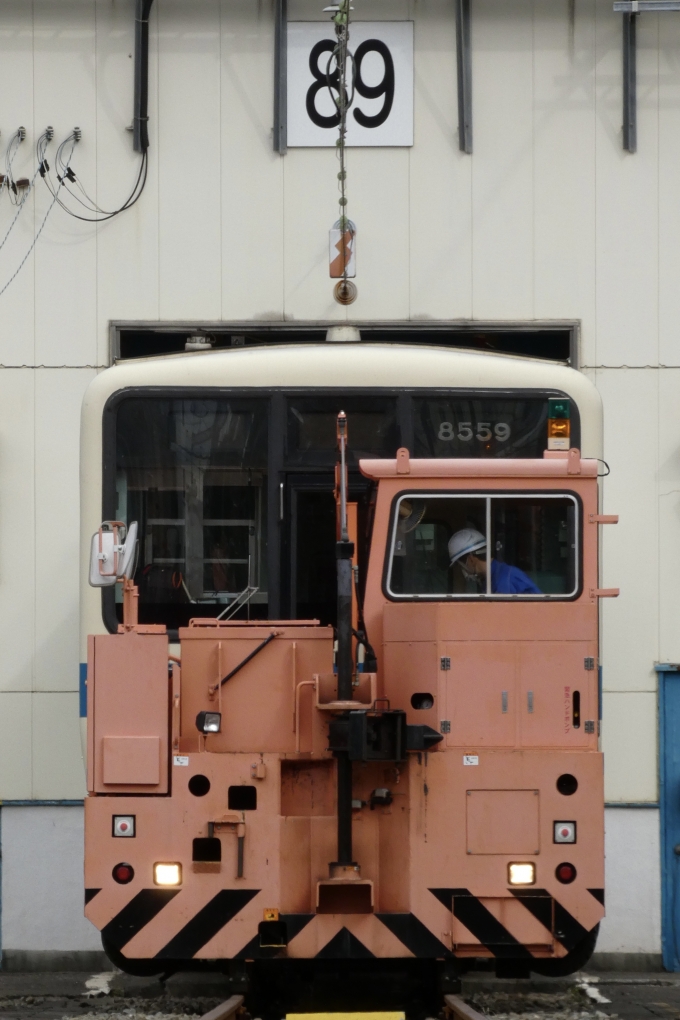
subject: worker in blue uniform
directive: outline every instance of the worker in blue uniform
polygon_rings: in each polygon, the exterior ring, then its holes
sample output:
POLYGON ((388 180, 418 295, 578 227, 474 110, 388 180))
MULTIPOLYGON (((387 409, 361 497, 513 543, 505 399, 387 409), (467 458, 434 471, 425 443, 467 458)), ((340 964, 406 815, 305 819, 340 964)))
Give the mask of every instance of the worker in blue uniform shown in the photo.
MULTIPOLYGON (((465 528, 456 532, 449 541, 448 546, 451 566, 458 563, 466 579, 473 579, 485 585, 487 571, 486 548, 486 537, 474 528, 465 528)), ((512 595, 519 594, 543 594, 533 581, 518 567, 491 558, 490 564, 491 580, 491 593, 512 595)))

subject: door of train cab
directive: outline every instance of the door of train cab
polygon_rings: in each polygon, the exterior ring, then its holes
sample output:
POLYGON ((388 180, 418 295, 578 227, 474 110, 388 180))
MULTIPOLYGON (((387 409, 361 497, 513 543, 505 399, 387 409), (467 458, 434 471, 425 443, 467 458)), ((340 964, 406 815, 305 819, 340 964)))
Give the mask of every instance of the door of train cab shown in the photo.
POLYGON ((284 467, 279 484, 281 616, 293 619, 319 619, 322 624, 336 624, 336 565, 335 560, 336 520, 334 499, 337 413, 343 409, 348 417, 349 500, 356 505, 356 535, 359 572, 358 582, 361 589, 367 561, 374 485, 360 474, 357 463, 362 456, 394 457, 404 431, 398 425, 398 398, 392 395, 329 392, 286 395, 286 417, 284 467))
MULTIPOLYGON (((316 474, 292 474, 288 476, 283 493, 282 580, 282 604, 284 617, 294 619, 318 619, 322 625, 335 625, 337 612, 337 581, 335 547, 336 539, 336 506, 334 492, 334 476, 325 472, 316 474)), ((352 472, 349 490, 349 502, 353 504, 359 572, 357 580, 361 591, 367 563, 374 485, 352 472)))

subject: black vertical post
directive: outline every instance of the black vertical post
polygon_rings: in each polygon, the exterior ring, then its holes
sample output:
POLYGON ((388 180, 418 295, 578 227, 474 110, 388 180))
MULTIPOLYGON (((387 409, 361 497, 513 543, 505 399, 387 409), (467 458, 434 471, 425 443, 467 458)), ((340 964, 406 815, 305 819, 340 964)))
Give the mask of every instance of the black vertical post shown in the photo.
POLYGON ((629 13, 623 13, 623 146, 626 151, 633 153, 637 151, 637 113, 636 90, 636 30, 637 14, 629 13))
POLYGON ((283 394, 276 393, 271 396, 268 435, 267 529, 268 618, 273 619, 290 618, 294 616, 295 608, 288 605, 289 599, 284 597, 284 582, 289 578, 290 558, 289 529, 293 523, 284 519, 285 505, 284 441, 286 425, 286 399, 283 394), (287 569, 283 569, 284 559, 287 555, 287 569))
POLYGON ((133 131, 133 147, 136 152, 145 153, 148 149, 149 144, 148 129, 148 73, 149 51, 149 16, 153 0, 137 0, 135 18, 135 59, 133 131))
MULTIPOLYGON (((353 543, 341 538, 337 543, 337 657, 338 699, 344 701, 352 700, 353 693, 352 682, 352 641, 351 618, 352 596, 351 597, 353 543)), ((338 752, 337 759, 338 865, 352 864, 352 765, 347 752, 338 752)))
MULTIPOLYGON (((349 539, 347 524, 347 485, 346 458, 347 420, 343 411, 339 413, 337 423, 339 452, 340 536, 336 544, 337 580, 337 684, 338 700, 351 701, 353 696, 352 677, 353 672, 352 655, 352 560, 354 545, 349 539)), ((337 864, 342 865, 352 865, 352 765, 347 752, 337 752, 337 795, 338 849, 337 864)))
POLYGON ((470 0, 455 0, 456 25, 457 82, 458 104, 458 120, 459 146, 460 150, 468 154, 472 154, 472 108, 471 93, 472 83, 471 60, 470 15, 470 0))
POLYGON ((275 58, 274 81, 274 150, 283 156, 287 151, 287 0, 275 0, 275 58))
POLYGON ((337 658, 338 700, 352 700, 353 695, 352 680, 353 667, 352 660, 352 566, 353 544, 346 538, 336 542, 337 556, 337 658))

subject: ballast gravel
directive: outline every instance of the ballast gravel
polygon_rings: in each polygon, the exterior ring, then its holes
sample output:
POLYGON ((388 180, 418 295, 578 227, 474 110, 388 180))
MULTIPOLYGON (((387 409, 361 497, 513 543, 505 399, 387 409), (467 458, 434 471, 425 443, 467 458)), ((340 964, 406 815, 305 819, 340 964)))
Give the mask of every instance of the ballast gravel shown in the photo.
MULTIPOLYGON (((153 1012, 141 1012, 130 1009, 122 1011, 105 1011, 107 1016, 114 1020, 195 1020, 197 1014, 195 1013, 161 1011, 153 1012)), ((62 1020, 101 1020, 101 1012, 78 1013, 70 1017, 67 1015, 62 1020)))
POLYGON ((613 1020, 618 1014, 603 1012, 589 997, 586 989, 582 987, 574 987, 568 990, 557 993, 531 991, 523 992, 479 992, 466 997, 466 1001, 482 1014, 494 1020, 613 1020))
POLYGON ((157 999, 134 999, 103 993, 91 995, 86 994, 81 997, 35 996, 4 997, 0 999, 0 1017, 19 1014, 36 1018, 58 1018, 62 1020, 102 1020, 104 1016, 109 1020, 193 1020, 211 1010, 224 999, 203 997, 174 999, 167 996, 157 999))

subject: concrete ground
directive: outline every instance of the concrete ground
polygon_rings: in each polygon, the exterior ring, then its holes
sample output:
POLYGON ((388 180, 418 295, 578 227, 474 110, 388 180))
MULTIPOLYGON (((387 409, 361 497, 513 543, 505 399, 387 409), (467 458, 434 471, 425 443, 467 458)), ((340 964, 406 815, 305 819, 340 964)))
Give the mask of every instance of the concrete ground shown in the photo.
MULTIPOLYGON (((69 1017, 85 1020, 190 1020, 211 1009, 230 995, 230 989, 219 975, 179 974, 162 983, 153 978, 135 978, 115 972, 102 973, 46 972, 14 973, 0 972, 0 1020, 62 1020, 69 1017)), ((486 1015, 505 1020, 601 1020, 617 1017, 621 1020, 646 1020, 657 1017, 666 1020, 680 1020, 680 974, 656 973, 582 973, 568 979, 552 980, 536 977, 526 980, 497 979, 485 973, 468 975, 462 981, 461 995, 486 1015)))

